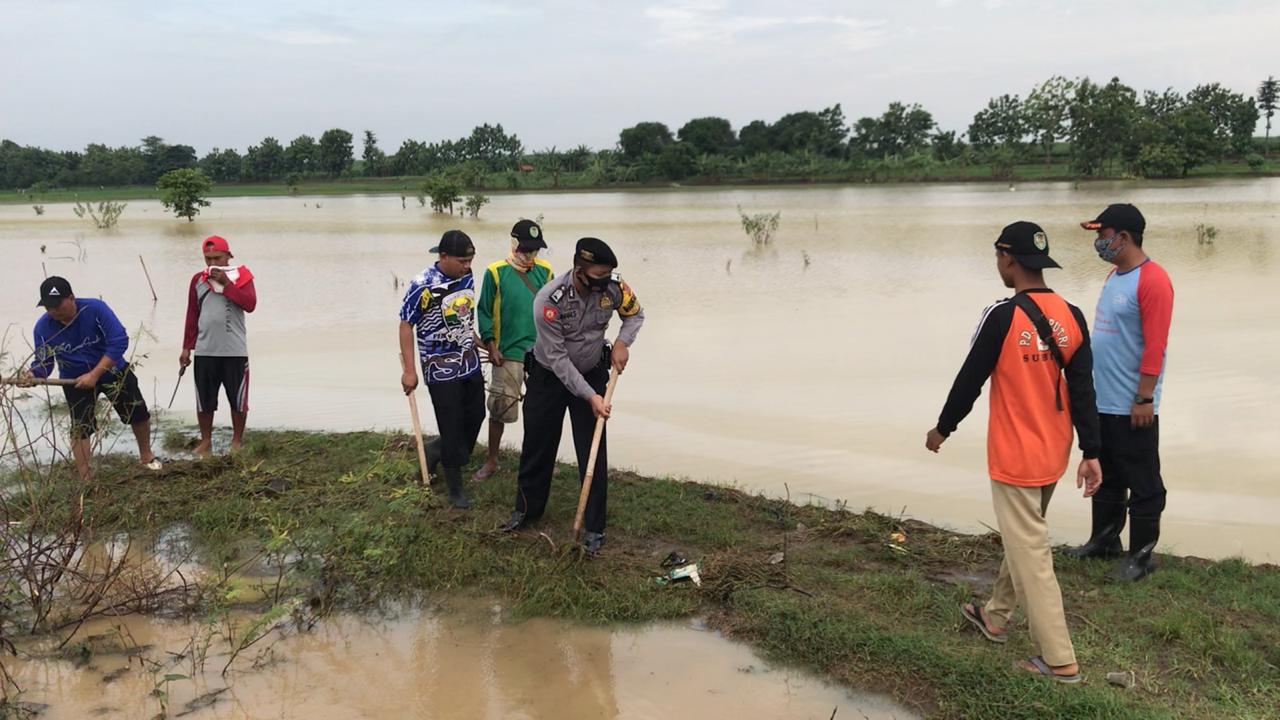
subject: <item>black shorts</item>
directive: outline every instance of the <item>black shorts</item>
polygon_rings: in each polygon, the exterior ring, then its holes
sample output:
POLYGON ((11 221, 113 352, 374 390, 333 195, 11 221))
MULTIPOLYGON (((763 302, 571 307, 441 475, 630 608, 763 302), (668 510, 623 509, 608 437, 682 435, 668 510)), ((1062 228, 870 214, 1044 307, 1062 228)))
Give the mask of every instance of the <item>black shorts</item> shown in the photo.
POLYGON ((109 371, 102 376, 93 390, 82 390, 72 386, 63 386, 63 391, 69 407, 71 419, 71 437, 78 439, 87 438, 98 430, 95 412, 97 396, 101 394, 108 398, 121 421, 131 426, 150 419, 150 415, 145 399, 140 391, 136 377, 127 364, 123 369, 109 371))
POLYGON ((250 375, 248 357, 231 357, 201 356, 197 355, 194 359, 194 381, 197 399, 197 413, 211 413, 217 411, 219 390, 224 388, 232 412, 247 412, 249 408, 248 400, 250 375))

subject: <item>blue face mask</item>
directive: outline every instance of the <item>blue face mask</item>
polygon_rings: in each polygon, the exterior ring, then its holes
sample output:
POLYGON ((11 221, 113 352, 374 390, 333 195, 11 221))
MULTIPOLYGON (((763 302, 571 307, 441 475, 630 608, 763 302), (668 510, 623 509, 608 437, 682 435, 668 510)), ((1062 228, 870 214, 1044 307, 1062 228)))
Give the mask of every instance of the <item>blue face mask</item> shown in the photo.
POLYGON ((1121 240, 1114 248, 1110 246, 1119 238, 1119 234, 1114 234, 1104 237, 1100 236, 1096 238, 1094 244, 1096 252, 1101 259, 1107 262, 1114 262, 1115 258, 1122 252, 1127 245, 1127 241, 1121 240))

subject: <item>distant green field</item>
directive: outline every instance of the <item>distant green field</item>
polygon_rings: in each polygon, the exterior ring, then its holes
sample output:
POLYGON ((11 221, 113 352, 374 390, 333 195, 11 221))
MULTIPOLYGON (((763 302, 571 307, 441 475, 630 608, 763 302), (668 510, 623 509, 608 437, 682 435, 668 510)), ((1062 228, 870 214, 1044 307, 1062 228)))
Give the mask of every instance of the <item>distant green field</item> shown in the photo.
MULTIPOLYGON (((953 166, 940 165, 923 170, 905 168, 882 170, 872 173, 853 172, 775 175, 737 175, 718 178, 693 177, 679 183, 662 180, 600 184, 587 181, 583 173, 527 173, 516 176, 513 187, 510 173, 492 173, 477 191, 490 193, 660 188, 679 186, 748 186, 776 184, 896 182, 992 182, 1103 179, 1132 179, 1126 175, 1082 178, 1072 172, 1065 160, 1055 158, 1053 163, 1028 163, 1015 166, 1011 178, 996 178, 990 165, 953 166)), ((283 182, 259 183, 223 183, 215 186, 210 197, 251 197, 255 196, 380 194, 403 195, 408 203, 417 203, 416 196, 424 177, 404 177, 305 180, 292 189, 283 182)), ((159 192, 152 186, 123 186, 57 189, 33 193, 14 190, 0 191, 0 204, 28 203, 35 204, 81 201, 158 199, 159 192)), ((1201 178, 1221 176, 1266 176, 1280 174, 1280 159, 1271 157, 1259 171, 1242 162, 1225 162, 1197 167, 1190 172, 1189 177, 1201 178)))

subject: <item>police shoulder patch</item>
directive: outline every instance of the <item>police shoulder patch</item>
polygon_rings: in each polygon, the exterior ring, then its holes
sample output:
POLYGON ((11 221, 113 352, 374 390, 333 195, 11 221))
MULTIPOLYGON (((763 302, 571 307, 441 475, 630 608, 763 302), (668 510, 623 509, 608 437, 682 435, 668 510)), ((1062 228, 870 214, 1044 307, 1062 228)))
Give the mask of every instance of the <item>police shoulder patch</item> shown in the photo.
POLYGON ((552 322, 556 320, 558 316, 558 309, 551 305, 544 305, 542 313, 543 317, 546 322, 552 322))
POLYGON ((549 296, 549 300, 554 303, 559 303, 563 297, 566 289, 562 286, 553 291, 549 296))
POLYGON ((624 317, 629 317, 635 315, 640 312, 641 306, 636 296, 628 284, 624 282, 620 282, 621 294, 621 302, 618 308, 618 314, 624 317))

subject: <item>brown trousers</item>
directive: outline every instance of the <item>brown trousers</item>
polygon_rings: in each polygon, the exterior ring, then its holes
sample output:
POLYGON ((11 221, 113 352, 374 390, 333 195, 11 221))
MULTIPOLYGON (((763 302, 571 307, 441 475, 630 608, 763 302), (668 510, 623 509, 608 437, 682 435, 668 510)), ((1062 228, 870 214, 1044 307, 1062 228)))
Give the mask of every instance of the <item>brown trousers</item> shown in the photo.
POLYGON ((1015 608, 1021 604, 1027 617, 1033 644, 1049 666, 1068 665, 1077 662, 1065 619, 1061 592, 1054 570, 1045 514, 1056 485, 1052 484, 1041 487, 1020 487, 992 480, 993 503, 1004 550, 1000 573, 985 611, 992 624, 1001 627, 1006 627, 1015 608))

